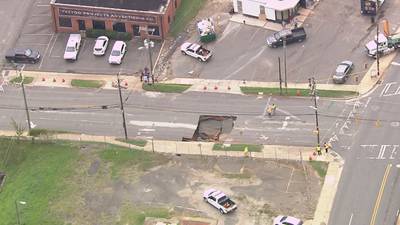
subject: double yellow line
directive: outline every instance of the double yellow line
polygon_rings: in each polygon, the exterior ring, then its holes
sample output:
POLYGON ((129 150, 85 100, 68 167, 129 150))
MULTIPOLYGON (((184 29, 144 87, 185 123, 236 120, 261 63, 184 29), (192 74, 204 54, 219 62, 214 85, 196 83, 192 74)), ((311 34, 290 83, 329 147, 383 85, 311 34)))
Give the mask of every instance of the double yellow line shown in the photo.
POLYGON ((377 216, 378 209, 383 195, 385 187, 390 170, 392 168, 392 164, 388 164, 385 171, 381 184, 380 188, 375 204, 372 216, 370 223, 370 225, 375 225, 375 221, 377 216))

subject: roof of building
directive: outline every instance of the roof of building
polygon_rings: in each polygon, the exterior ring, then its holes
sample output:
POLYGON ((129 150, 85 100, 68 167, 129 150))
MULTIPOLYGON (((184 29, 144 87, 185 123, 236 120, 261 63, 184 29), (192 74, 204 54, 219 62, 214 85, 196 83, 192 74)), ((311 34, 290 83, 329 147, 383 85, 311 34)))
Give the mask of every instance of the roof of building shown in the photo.
POLYGON ((124 9, 131 10, 148 11, 159 12, 164 10, 169 0, 54 0, 55 3, 75 5, 83 6, 96 7, 110 8, 117 9, 124 9))
POLYGON ((260 4, 264 5, 265 7, 280 11, 291 9, 295 7, 299 2, 301 0, 246 0, 252 2, 257 2, 260 4))

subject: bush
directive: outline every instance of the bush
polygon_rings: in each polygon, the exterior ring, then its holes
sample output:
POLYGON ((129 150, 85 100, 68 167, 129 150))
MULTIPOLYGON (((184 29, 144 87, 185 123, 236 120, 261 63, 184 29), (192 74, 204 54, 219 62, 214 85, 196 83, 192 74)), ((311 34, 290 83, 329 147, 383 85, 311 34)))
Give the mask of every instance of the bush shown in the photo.
POLYGON ((132 35, 131 33, 123 32, 118 32, 109 30, 93 29, 87 29, 86 32, 86 36, 90 38, 96 38, 100 36, 106 36, 110 38, 111 39, 117 40, 121 40, 128 41, 132 39, 132 35))

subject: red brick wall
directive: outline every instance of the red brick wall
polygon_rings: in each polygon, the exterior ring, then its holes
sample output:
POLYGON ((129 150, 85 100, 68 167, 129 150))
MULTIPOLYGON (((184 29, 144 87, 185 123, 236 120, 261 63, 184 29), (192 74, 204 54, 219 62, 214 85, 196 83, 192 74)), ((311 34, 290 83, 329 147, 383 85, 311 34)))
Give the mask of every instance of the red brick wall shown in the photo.
POLYGON ((167 35, 170 29, 170 26, 174 20, 174 17, 176 12, 180 5, 181 1, 182 0, 170 0, 169 4, 164 15, 163 14, 162 25, 162 32, 164 37, 167 35), (170 21, 168 24, 168 15, 170 17, 170 21))

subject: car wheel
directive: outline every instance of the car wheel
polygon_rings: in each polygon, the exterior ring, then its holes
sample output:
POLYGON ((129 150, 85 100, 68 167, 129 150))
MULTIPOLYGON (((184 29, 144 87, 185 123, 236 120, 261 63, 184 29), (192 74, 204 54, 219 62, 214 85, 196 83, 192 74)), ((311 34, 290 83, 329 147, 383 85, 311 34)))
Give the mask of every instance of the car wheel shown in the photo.
POLYGON ((222 213, 220 214, 224 214, 224 211, 222 209, 218 210, 222 213))
POLYGON ((184 55, 186 55, 186 52, 182 51, 180 52, 184 55))

